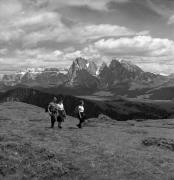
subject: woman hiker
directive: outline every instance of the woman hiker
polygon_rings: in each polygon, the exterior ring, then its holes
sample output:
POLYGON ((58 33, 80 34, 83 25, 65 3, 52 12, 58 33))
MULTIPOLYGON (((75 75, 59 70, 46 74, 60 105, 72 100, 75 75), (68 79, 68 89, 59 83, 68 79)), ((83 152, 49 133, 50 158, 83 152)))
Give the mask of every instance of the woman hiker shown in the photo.
POLYGON ((77 115, 79 120, 79 124, 77 124, 78 129, 79 128, 82 128, 82 125, 85 119, 84 108, 84 102, 85 101, 81 100, 79 105, 77 107, 77 115))
POLYGON ((57 103, 57 99, 58 98, 54 97, 52 102, 49 103, 48 108, 48 112, 50 116, 51 122, 51 128, 53 128, 56 120, 57 120, 58 112, 57 103))
POLYGON ((62 128, 61 124, 63 124, 61 123, 65 121, 64 120, 66 117, 66 113, 64 108, 63 101, 64 100, 60 99, 57 104, 58 114, 57 118, 58 124, 58 128, 62 129, 60 128, 62 128))

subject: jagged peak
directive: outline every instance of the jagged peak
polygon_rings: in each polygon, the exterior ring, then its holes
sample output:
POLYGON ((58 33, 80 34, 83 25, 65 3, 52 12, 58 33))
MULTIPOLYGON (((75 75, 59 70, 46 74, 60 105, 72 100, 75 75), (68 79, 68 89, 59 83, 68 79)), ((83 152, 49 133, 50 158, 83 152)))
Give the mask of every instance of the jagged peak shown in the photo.
POLYGON ((124 64, 135 66, 137 66, 131 62, 131 61, 119 58, 120 59, 114 58, 116 59, 112 59, 111 63, 115 63, 124 64))
POLYGON ((109 65, 110 68, 115 68, 117 66, 121 66, 120 60, 116 59, 112 59, 109 65))
POLYGON ((120 68, 120 66, 130 71, 142 71, 143 73, 143 70, 139 67, 130 61, 129 60, 121 59, 113 59, 110 64, 110 68, 111 67, 119 66, 120 68))
POLYGON ((87 63, 89 61, 87 59, 80 57, 78 57, 72 62, 76 64, 83 63, 87 63))
POLYGON ((97 67, 96 63, 92 60, 87 59, 80 57, 79 57, 75 59, 72 64, 70 68, 76 67, 76 68, 80 69, 84 69, 88 70, 92 68, 92 67, 96 67, 94 68, 97 69, 97 67))
POLYGON ((106 63, 106 62, 103 61, 100 66, 98 66, 96 73, 97 77, 101 72, 101 70, 102 72, 105 67, 108 67, 106 63))
POLYGON ((94 61, 92 60, 81 57, 77 57, 73 62, 73 63, 78 64, 84 63, 87 67, 88 66, 91 64, 95 64, 96 65, 94 61))
POLYGON ((129 68, 136 70, 143 71, 141 68, 130 61, 124 60, 123 61, 122 59, 121 64, 125 66, 125 67, 131 69, 129 68))
POLYGON ((107 64, 106 62, 102 62, 102 63, 99 67, 100 71, 109 66, 107 64))
POLYGON ((107 66, 107 63, 104 61, 102 62, 100 67, 104 67, 107 66))

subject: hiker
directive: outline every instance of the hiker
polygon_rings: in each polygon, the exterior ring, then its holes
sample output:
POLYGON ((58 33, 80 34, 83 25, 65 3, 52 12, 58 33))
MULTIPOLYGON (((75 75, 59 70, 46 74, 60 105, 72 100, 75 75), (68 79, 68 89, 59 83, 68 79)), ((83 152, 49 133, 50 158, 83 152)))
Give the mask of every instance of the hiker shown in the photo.
POLYGON ((58 114, 57 102, 57 98, 55 97, 54 97, 52 102, 49 103, 48 108, 48 112, 50 116, 51 122, 51 128, 53 128, 56 120, 57 120, 58 114))
POLYGON ((62 128, 61 123, 65 121, 64 120, 66 117, 66 113, 64 108, 63 101, 61 98, 58 102, 57 106, 58 110, 58 114, 57 118, 58 124, 58 128, 62 129, 60 128, 62 128))
POLYGON ((81 100, 79 105, 77 107, 77 115, 79 120, 79 124, 77 124, 78 129, 79 128, 82 128, 82 125, 85 119, 84 108, 84 102, 85 101, 81 100))

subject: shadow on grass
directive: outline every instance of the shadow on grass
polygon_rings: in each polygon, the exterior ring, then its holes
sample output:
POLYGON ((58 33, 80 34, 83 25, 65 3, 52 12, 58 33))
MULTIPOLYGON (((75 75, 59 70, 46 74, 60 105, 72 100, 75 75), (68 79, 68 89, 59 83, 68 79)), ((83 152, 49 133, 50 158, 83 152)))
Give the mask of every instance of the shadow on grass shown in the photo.
POLYGON ((76 130, 80 128, 77 127, 68 127, 69 130, 76 130))
POLYGON ((37 122, 46 121, 43 119, 29 119, 29 121, 33 122, 37 122))

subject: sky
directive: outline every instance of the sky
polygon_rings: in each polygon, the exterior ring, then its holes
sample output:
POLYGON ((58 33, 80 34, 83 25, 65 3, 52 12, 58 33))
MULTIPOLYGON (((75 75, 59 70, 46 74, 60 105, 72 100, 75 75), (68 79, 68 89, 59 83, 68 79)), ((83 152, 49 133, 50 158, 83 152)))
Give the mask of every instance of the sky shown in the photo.
POLYGON ((95 61, 98 65, 104 61, 108 63, 113 59, 117 58, 128 60, 140 66, 143 70, 155 73, 167 74, 174 73, 174 0, 0 0, 0 71, 15 71, 29 67, 47 67, 68 68, 74 59, 78 57, 86 58, 95 61))

